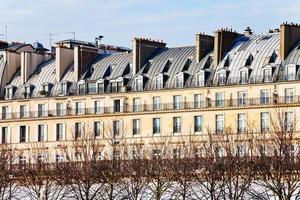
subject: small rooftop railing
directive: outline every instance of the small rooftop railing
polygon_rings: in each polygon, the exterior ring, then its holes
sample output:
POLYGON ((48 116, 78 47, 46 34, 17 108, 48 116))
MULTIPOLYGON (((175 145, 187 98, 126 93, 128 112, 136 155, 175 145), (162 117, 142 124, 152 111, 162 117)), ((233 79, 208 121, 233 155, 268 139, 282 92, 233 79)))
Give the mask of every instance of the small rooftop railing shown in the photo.
POLYGON ((90 115, 114 114, 127 113, 151 112, 164 111, 188 110, 193 109, 205 109, 210 108, 223 109, 237 107, 260 106, 287 104, 300 103, 300 96, 288 96, 284 97, 280 96, 281 97, 273 97, 251 98, 229 99, 225 99, 213 100, 208 98, 204 100, 200 101, 173 103, 146 104, 130 105, 125 104, 118 106, 97 107, 81 108, 73 109, 75 108, 68 108, 52 110, 46 110, 23 112, 2 112, 1 119, 13 119, 32 118, 55 117, 90 115))

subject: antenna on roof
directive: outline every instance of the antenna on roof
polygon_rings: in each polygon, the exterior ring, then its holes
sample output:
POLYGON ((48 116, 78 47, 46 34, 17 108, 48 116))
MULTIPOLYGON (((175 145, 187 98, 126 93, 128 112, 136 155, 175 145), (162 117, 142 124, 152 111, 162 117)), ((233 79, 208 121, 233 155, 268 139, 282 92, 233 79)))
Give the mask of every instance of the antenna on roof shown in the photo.
POLYGON ((47 34, 49 35, 49 39, 50 49, 52 45, 53 36, 55 35, 58 35, 58 33, 51 33, 47 34))
POLYGON ((69 33, 73 35, 73 36, 74 41, 76 39, 75 34, 75 32, 67 32, 65 33, 69 33))

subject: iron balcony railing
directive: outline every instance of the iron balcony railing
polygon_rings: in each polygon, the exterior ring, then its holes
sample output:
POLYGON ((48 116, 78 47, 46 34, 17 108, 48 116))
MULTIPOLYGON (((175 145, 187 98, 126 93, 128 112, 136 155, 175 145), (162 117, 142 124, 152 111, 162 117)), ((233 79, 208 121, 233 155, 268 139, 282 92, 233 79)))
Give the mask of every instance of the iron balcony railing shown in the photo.
POLYGON ((19 112, 8 112, 1 115, 2 119, 10 119, 31 118, 52 117, 75 116, 86 115, 109 114, 128 113, 132 113, 158 111, 171 111, 180 110, 195 109, 218 108, 243 107, 252 106, 277 105, 280 104, 285 104, 300 103, 300 96, 288 96, 286 97, 279 97, 257 98, 230 99, 214 100, 207 98, 205 100, 198 102, 191 102, 169 103, 152 104, 130 105, 121 105, 117 108, 114 106, 103 107, 99 107, 98 106, 96 110, 95 107, 85 108, 79 108, 75 109, 71 108, 64 109, 46 110, 41 111, 19 112))

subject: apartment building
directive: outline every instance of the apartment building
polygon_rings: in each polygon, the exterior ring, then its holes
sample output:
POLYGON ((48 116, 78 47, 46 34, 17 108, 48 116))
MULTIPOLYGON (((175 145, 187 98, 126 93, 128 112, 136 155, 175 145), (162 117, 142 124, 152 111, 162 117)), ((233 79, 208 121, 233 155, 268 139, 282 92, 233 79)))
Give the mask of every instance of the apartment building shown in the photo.
POLYGON ((299 67, 300 63, 300 26, 295 24, 281 24, 279 29, 272 30, 264 34, 255 34, 248 28, 241 34, 228 29, 217 30, 213 37, 199 32, 196 36, 195 45, 180 47, 169 47, 162 41, 139 38, 132 39, 132 49, 113 48, 94 43, 71 40, 57 42, 54 52, 50 52, 40 44, 8 44, 2 41, 0 55, 0 91, 1 95, 0 108, 0 142, 21 153, 16 162, 30 162, 32 154, 26 152, 42 152, 36 156, 53 161, 64 161, 63 148, 79 140, 95 140, 101 148, 101 156, 109 155, 112 148, 112 142, 122 145, 128 145, 128 152, 135 144, 139 144, 144 148, 150 149, 159 142, 168 140, 170 144, 178 145, 191 142, 191 138, 196 145, 206 141, 211 134, 220 139, 228 132, 232 135, 245 135, 250 132, 256 135, 267 132, 272 132, 271 120, 279 109, 284 112, 287 129, 293 127, 297 132, 300 128, 296 120, 300 113, 299 67))

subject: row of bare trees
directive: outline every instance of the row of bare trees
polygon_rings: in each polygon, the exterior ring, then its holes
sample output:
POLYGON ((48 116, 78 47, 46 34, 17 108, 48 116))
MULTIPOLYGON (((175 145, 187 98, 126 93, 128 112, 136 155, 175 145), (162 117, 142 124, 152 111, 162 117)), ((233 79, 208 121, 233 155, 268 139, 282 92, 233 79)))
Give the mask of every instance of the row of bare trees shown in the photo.
POLYGON ((246 132, 240 135, 232 134, 229 127, 222 136, 209 131, 203 141, 193 137, 184 137, 176 140, 163 138, 156 138, 146 146, 141 142, 130 143, 125 140, 114 138, 110 141, 110 152, 107 157, 99 154, 103 149, 99 141, 88 138, 76 140, 70 145, 61 144, 64 157, 64 162, 48 162, 42 159, 38 159, 31 163, 18 163, 14 162, 17 153, 8 146, 2 145, 0 152, 0 199, 81 199, 85 200, 94 199, 128 199, 132 200, 147 199, 209 199, 213 200, 222 199, 276 199, 280 200, 295 199, 300 199, 300 158, 299 139, 295 130, 295 122, 287 128, 284 112, 278 112, 277 116, 271 120, 272 132, 253 134, 250 125, 246 132))

